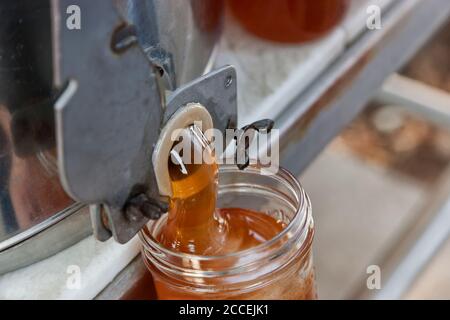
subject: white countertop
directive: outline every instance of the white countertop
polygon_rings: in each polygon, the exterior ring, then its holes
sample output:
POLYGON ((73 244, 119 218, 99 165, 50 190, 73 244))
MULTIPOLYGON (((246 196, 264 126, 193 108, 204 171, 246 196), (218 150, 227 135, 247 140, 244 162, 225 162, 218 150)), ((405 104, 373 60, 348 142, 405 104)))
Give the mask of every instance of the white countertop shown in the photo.
MULTIPOLYGON (((254 38, 243 30, 228 17, 224 35, 217 59, 216 65, 232 64, 237 68, 239 90, 238 99, 240 124, 246 124, 254 119, 274 118, 282 111, 284 107, 302 91, 343 52, 346 46, 365 30, 366 20, 366 8, 373 3, 384 8, 394 0, 353 0, 351 10, 342 25, 320 41, 305 45, 279 45, 254 38)), ((126 245, 119 245, 111 240, 105 243, 99 242, 90 237, 52 257, 22 269, 0 276, 0 299, 92 299, 139 253, 139 242, 136 237, 126 245), (70 288, 71 280, 76 279, 69 272, 79 269, 81 273, 81 285, 79 289, 70 288)))
POLYGON ((97 241, 91 236, 71 247, 49 258, 35 264, 1 276, 0 281, 0 300, 9 299, 93 299, 140 251, 139 241, 137 237, 125 245, 121 245, 111 240, 104 243, 97 241))

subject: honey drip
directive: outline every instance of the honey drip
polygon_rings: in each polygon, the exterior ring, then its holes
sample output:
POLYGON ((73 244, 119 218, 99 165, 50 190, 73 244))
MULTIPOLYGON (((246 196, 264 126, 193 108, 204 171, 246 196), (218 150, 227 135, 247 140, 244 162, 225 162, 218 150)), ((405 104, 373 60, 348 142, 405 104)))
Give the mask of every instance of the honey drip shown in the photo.
POLYGON ((269 216, 247 210, 236 208, 227 208, 217 209, 216 202, 218 182, 218 167, 216 163, 208 164, 191 164, 185 165, 187 174, 182 173, 179 166, 169 161, 169 169, 173 194, 170 201, 167 222, 158 239, 163 245, 179 252, 201 255, 216 256, 240 251, 251 248, 276 236, 285 227, 282 223, 269 216))

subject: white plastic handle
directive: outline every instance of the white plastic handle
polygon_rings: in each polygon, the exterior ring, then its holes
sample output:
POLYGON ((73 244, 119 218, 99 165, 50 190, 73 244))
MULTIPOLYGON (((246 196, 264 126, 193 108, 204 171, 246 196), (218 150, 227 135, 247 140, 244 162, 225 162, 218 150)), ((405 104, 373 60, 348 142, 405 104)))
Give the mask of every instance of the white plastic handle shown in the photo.
POLYGON ((168 169, 168 161, 174 142, 178 139, 180 135, 173 136, 173 133, 177 130, 187 128, 197 122, 201 122, 203 132, 213 128, 213 121, 211 116, 205 107, 198 103, 191 103, 179 109, 169 120, 162 130, 158 141, 155 147, 152 158, 153 166, 160 194, 163 196, 172 196, 172 191, 169 172, 168 169))

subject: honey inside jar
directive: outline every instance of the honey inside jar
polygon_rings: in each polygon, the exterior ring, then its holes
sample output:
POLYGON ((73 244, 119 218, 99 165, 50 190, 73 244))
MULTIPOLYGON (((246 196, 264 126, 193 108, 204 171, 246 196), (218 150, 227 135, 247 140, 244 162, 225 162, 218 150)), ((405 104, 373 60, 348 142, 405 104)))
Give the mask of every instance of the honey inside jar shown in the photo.
MULTIPOLYGON (((287 227, 284 221, 263 213, 247 209, 228 207, 219 209, 217 204, 218 188, 218 166, 215 161, 199 164, 177 164, 169 159, 169 171, 171 180, 172 194, 169 204, 169 210, 165 222, 155 235, 155 239, 159 244, 173 252, 203 257, 226 257, 243 251, 248 252, 244 259, 232 257, 228 259, 213 259, 204 263, 192 261, 188 258, 176 262, 175 271, 158 267, 159 263, 151 255, 147 255, 146 263, 152 273, 158 299, 284 299, 315 299, 314 275, 310 261, 310 254, 297 256, 291 260, 288 268, 278 268, 265 280, 273 283, 260 290, 236 289, 231 293, 225 288, 232 283, 220 277, 193 278, 188 272, 177 272, 184 269, 195 268, 194 272, 231 269, 238 267, 242 260, 257 261, 259 255, 250 251, 275 237, 287 227), (293 281, 297 276, 298 269, 307 269, 306 278, 299 281, 293 281), (200 286, 214 288, 214 294, 207 294, 200 286), (273 294, 280 292, 275 297, 267 297, 268 290, 271 285, 273 294), (299 291, 293 295, 291 287, 294 283, 299 291)), ((208 150, 207 155, 213 158, 208 146, 202 145, 200 151, 208 150)), ((238 274, 233 276, 233 281, 246 278, 238 274)), ((170 259, 170 264, 179 258, 170 259)))

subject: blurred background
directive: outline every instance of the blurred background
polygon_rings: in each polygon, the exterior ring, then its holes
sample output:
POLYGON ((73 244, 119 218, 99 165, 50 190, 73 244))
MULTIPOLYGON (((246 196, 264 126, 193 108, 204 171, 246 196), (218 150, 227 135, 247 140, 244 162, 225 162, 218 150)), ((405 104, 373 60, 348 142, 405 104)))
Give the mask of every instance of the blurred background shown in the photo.
POLYGON ((316 225, 315 252, 319 297, 325 299, 369 298, 450 299, 450 204, 450 24, 448 16, 442 14, 442 23, 431 26, 438 16, 430 11, 444 12, 444 2, 371 0, 363 1, 318 1, 314 18, 296 17, 309 32, 303 35, 293 32, 290 24, 277 16, 292 17, 294 3, 306 3, 301 1, 266 2, 258 8, 251 7, 251 1, 241 1, 240 10, 247 5, 245 14, 240 11, 236 0, 228 11, 218 64, 231 63, 238 68, 240 118, 246 120, 254 116, 274 118, 282 131, 281 164, 294 172, 302 172, 298 177, 311 197, 316 225), (366 282, 370 265, 381 269, 381 290, 368 290, 366 282), (371 29, 368 17, 374 8, 381 13, 379 28, 371 29), (255 22, 249 17, 265 17, 255 22), (291 10, 281 8, 288 2, 291 10))
MULTIPOLYGON (((353 298, 364 293, 366 269, 369 265, 379 265, 383 274, 383 264, 396 253, 395 249, 407 234, 426 217, 428 207, 435 199, 450 177, 450 131, 444 126, 439 126, 408 110, 394 105, 384 105, 380 103, 370 103, 360 115, 337 137, 327 147, 300 178, 312 198, 317 226, 315 253, 320 298, 353 298)), ((446 24, 399 73, 445 91, 450 91, 450 24, 446 24)), ((437 252, 406 293, 405 297, 413 299, 450 299, 450 241, 447 241, 437 252)))

